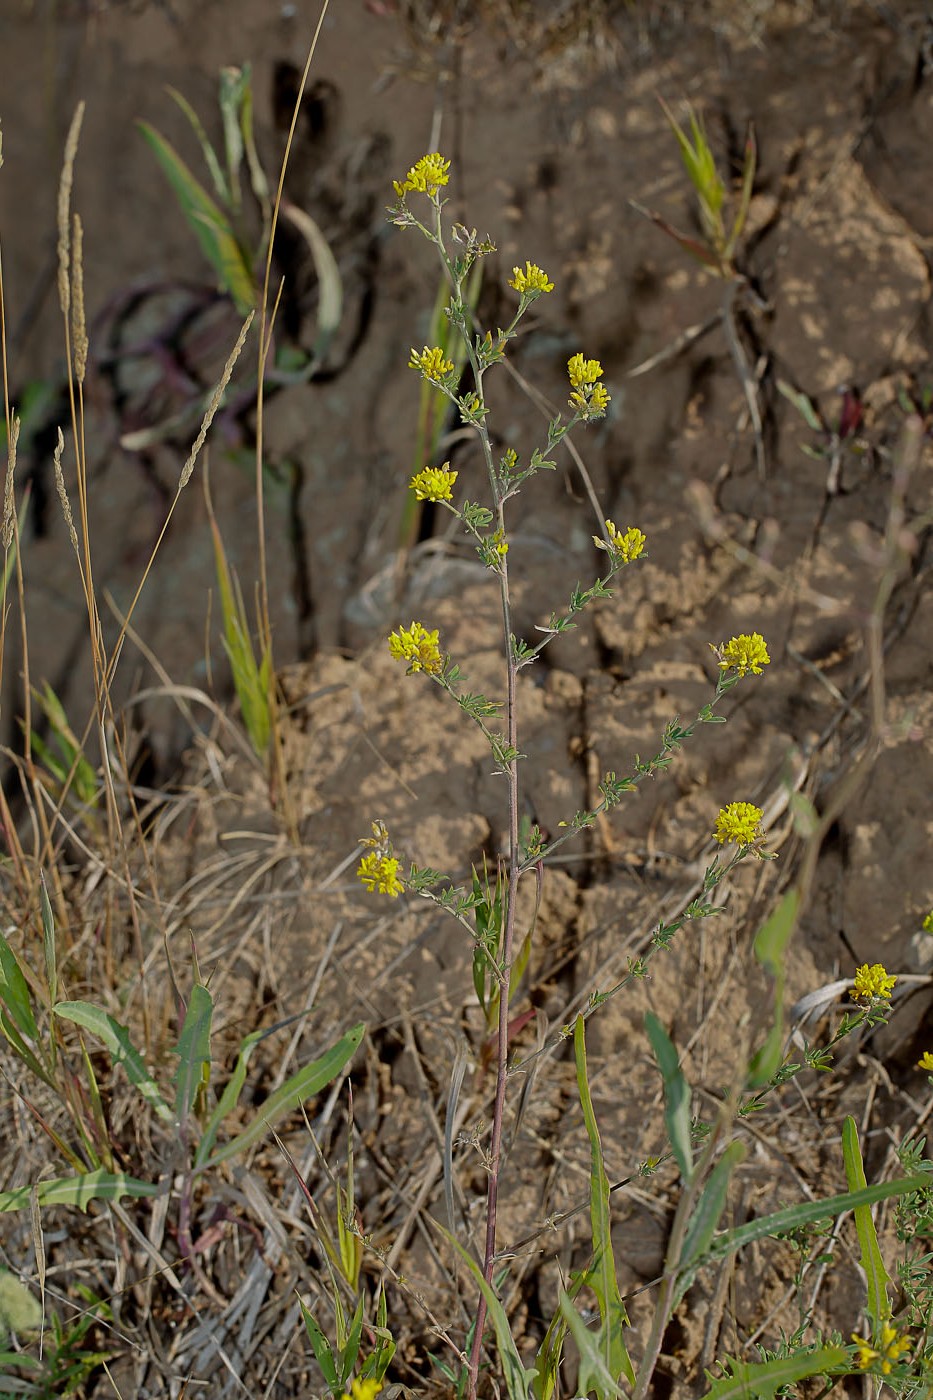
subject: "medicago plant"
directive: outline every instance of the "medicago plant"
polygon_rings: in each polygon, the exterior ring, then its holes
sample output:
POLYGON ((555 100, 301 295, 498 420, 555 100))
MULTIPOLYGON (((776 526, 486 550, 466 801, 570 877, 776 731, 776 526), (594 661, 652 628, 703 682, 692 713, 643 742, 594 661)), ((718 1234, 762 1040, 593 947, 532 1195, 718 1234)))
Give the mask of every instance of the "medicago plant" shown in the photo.
MULTIPOLYGON (((610 598, 619 576, 646 558, 646 537, 639 527, 608 521, 594 543, 607 565, 588 587, 576 586, 563 609, 552 613, 533 642, 514 632, 509 546, 511 513, 520 488, 556 464, 552 455, 571 431, 604 417, 610 402, 600 362, 579 351, 567 362, 569 412, 550 421, 545 438, 524 460, 511 448, 497 456, 488 425, 485 377, 502 362, 528 308, 554 289, 546 271, 530 261, 514 268, 509 284, 519 301, 507 327, 483 332, 470 309, 464 287, 477 262, 495 246, 458 223, 445 238, 442 190, 448 185, 450 162, 436 152, 422 157, 395 186, 394 224, 419 231, 435 249, 450 290, 445 314, 463 343, 469 383, 439 345, 412 349, 408 365, 447 397, 461 423, 473 431, 483 460, 488 490, 485 502, 457 498, 457 473, 448 463, 423 467, 409 481, 415 496, 451 512, 498 583, 504 659, 501 696, 475 693, 429 619, 414 619, 390 633, 390 655, 443 690, 484 735, 496 770, 508 784, 508 841, 492 878, 487 870, 463 887, 436 870, 404 865, 382 820, 375 820, 357 876, 369 891, 394 899, 405 892, 430 900, 456 920, 471 942, 474 988, 495 1040, 495 1099, 483 1155, 487 1175, 484 1240, 475 1260, 468 1241, 448 1239, 470 1272, 479 1294, 473 1326, 458 1369, 445 1369, 457 1395, 475 1397, 480 1384, 485 1322, 492 1321, 504 1389, 513 1397, 649 1395, 666 1325, 704 1262, 732 1253, 753 1238, 810 1227, 811 1222, 854 1208, 865 1262, 878 1254, 868 1205, 886 1195, 925 1192, 930 1179, 915 1151, 900 1181, 867 1186, 853 1122, 843 1137, 848 1193, 830 1200, 796 1205, 745 1228, 717 1234, 732 1170, 744 1158, 744 1143, 732 1135, 734 1119, 756 1112, 765 1097, 805 1068, 828 1068, 827 1049, 809 1047, 799 1064, 784 1058, 782 1025, 783 953, 797 918, 797 893, 791 889, 755 940, 756 957, 774 985, 774 1021, 709 1125, 690 1122, 690 1091, 675 1048, 657 1017, 647 1013, 646 1033, 664 1081, 669 1154, 680 1170, 681 1188, 648 1338, 636 1367, 628 1353, 628 1318, 617 1281, 609 1229, 609 1188, 586 1070, 585 1019, 647 970, 651 957, 668 946, 684 924, 718 912, 711 893, 743 859, 773 859, 765 847, 761 808, 740 798, 721 808, 712 837, 730 853, 707 866, 700 893, 673 922, 658 924, 648 952, 610 992, 593 995, 584 1013, 557 1035, 574 1041, 578 1088, 590 1149, 592 1260, 571 1277, 531 1366, 520 1358, 499 1293, 497 1226, 507 1088, 515 1066, 508 1063, 510 1003, 531 953, 533 927, 522 936, 518 926, 518 892, 524 878, 544 879, 548 862, 562 846, 668 765, 700 725, 726 722, 716 708, 733 688, 771 663, 766 642, 758 632, 743 632, 716 646, 715 692, 690 723, 669 722, 653 757, 635 760, 627 775, 605 772, 599 785, 600 801, 591 809, 568 814, 556 837, 522 823, 522 764, 518 676, 595 601, 610 598), (570 1332, 578 1355, 575 1389, 562 1393, 564 1342, 570 1332), (574 1301, 586 1288, 597 1306, 587 1317, 574 1301)), ((874 1288, 869 1290, 870 1333, 845 1347, 838 1336, 792 1345, 754 1365, 726 1359, 710 1395, 767 1394, 807 1376, 832 1376, 865 1369, 906 1375, 907 1334, 893 1324, 886 1291, 875 1268, 874 1288)), ((892 979, 880 965, 862 969, 853 987, 858 1009, 846 1014, 832 1042, 883 1019, 892 979)))

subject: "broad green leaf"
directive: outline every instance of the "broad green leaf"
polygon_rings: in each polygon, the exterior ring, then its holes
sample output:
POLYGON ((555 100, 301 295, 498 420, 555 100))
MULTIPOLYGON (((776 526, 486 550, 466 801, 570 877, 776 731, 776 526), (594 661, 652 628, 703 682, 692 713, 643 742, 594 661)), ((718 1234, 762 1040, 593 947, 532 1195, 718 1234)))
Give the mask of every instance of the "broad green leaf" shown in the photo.
POLYGON ((213 1153, 205 1165, 215 1165, 247 1150, 257 1141, 283 1116, 292 1111, 331 1083, 353 1056, 363 1037, 366 1025, 358 1023, 319 1058, 301 1069, 267 1099, 257 1112, 253 1120, 244 1130, 213 1153))
POLYGON ((53 1007, 55 1015, 64 1020, 70 1021, 90 1031, 104 1043, 113 1063, 122 1066, 129 1079, 149 1105, 163 1121, 171 1123, 175 1121, 173 1113, 162 1097, 156 1084, 131 1040, 128 1029, 103 1009, 86 1002, 60 1002, 53 1007))
POLYGON ((715 1382, 705 1394, 703 1400, 767 1400, 779 1387, 789 1385, 812 1375, 830 1372, 846 1363, 848 1356, 842 1347, 826 1347, 814 1351, 783 1358, 776 1358, 763 1363, 733 1363, 733 1374, 715 1382))
POLYGON ((928 1173, 920 1173, 821 1200, 799 1203, 729 1230, 713 1242, 707 1259, 717 1259, 734 1252, 756 1240, 788 1232, 818 1220, 835 1217, 863 1205, 870 1205, 878 1201, 920 1190, 929 1189, 930 1177, 928 1173))
POLYGON ((460 1256, 470 1271, 486 1302, 489 1315, 495 1331, 500 1364, 510 1400, 533 1400, 532 1384, 536 1373, 534 1369, 526 1369, 523 1365, 516 1346, 506 1314, 495 1291, 487 1282, 480 1267, 469 1253, 449 1231, 438 1225, 440 1231, 460 1256))
POLYGON ((283 199, 280 210, 294 225, 305 239, 311 252, 318 280, 319 292, 317 316, 317 332, 312 351, 313 357, 318 360, 324 355, 341 321, 343 302, 342 283, 337 263, 329 244, 315 221, 303 210, 288 201, 283 199))
POLYGON ((39 1300, 33 1293, 15 1274, 4 1268, 0 1268, 0 1341, 4 1341, 10 1333, 24 1334, 37 1331, 41 1328, 43 1313, 42 1306, 39 1300))
POLYGON ((211 1062, 211 1028, 213 1001, 206 987, 196 982, 192 988, 188 1007, 175 1053, 181 1058, 174 1080, 176 1087, 175 1111, 179 1122, 184 1122, 191 1112, 199 1092, 209 1081, 211 1062))
POLYGON ((622 1374, 634 1385, 634 1373, 622 1333, 628 1319, 618 1286, 611 1235, 610 1204, 610 1187, 604 1164, 598 1127, 588 1083, 584 1018, 578 1015, 574 1030, 574 1044, 578 1090, 591 1152, 590 1175, 590 1212, 593 1258, 585 1274, 586 1283, 596 1295, 600 1312, 599 1344, 603 1363, 615 1382, 622 1374))
POLYGON ((654 1054, 662 1074, 665 1099, 665 1122, 674 1155, 684 1181, 689 1183, 694 1171, 691 1142, 690 1088, 680 1068, 677 1051, 656 1015, 648 1010, 645 1015, 645 1025, 654 1054))
POLYGON ((707 1180, 688 1226, 678 1267, 679 1276, 675 1293, 675 1305, 691 1285, 699 1264, 708 1249, 725 1207, 729 1182, 733 1169, 746 1157, 745 1145, 740 1141, 734 1141, 726 1148, 707 1180))
POLYGON ((5 937, 0 933, 0 999, 8 1010, 11 1020, 20 1033, 35 1042, 39 1040, 38 1028, 33 1011, 29 988, 17 958, 5 937))
MULTIPOLYGON (((103 1169, 70 1177, 41 1181, 36 1189, 39 1206, 74 1206, 86 1212, 90 1203, 95 1200, 119 1200, 126 1195, 135 1198, 159 1196, 163 1188, 134 1178, 124 1173, 110 1173, 103 1169)), ((0 1213, 29 1208, 33 1186, 26 1185, 0 1194, 0 1213)))
POLYGON ((799 898, 797 890, 791 888, 785 894, 775 910, 759 931, 754 942, 754 951, 757 959, 774 980, 775 990, 773 1020, 766 1039, 750 1059, 747 1080, 748 1088, 758 1088, 770 1082, 781 1063, 783 1052, 783 1007, 785 980, 784 960, 787 943, 795 927, 799 898))
POLYGON ((299 1296, 298 1300, 304 1322, 315 1358, 327 1384, 335 1397, 338 1393, 339 1386, 337 1369, 334 1361, 333 1352, 327 1339, 308 1308, 299 1296))
POLYGON ((607 1366, 596 1337, 587 1327, 565 1291, 561 1289, 559 1295, 559 1305, 562 1316, 577 1346, 579 1353, 579 1367, 576 1390, 579 1395, 587 1396, 593 1393, 601 1400, 622 1395, 619 1384, 607 1366))
POLYGON ((149 124, 139 121, 138 125, 173 188, 183 213, 194 233, 204 254, 242 315, 246 315, 256 305, 257 288, 249 262, 235 236, 231 223, 195 178, 187 166, 161 134, 149 124))
MULTIPOLYGON (((890 1279, 883 1262, 870 1205, 863 1205, 853 1208, 861 1256, 860 1261, 867 1280, 867 1310, 875 1325, 888 1321, 892 1312, 887 1290, 890 1279)), ((850 1115, 844 1121, 842 1137, 843 1155, 847 1181, 851 1191, 863 1190, 867 1185, 855 1121, 850 1115)))

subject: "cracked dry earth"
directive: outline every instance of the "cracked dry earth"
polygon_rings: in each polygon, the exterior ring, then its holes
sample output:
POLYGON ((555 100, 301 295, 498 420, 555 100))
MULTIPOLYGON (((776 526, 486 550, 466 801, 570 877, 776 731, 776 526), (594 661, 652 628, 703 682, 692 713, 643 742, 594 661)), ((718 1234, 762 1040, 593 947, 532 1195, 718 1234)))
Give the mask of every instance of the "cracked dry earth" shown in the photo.
MULTIPOLYGON (((184 748, 185 825, 164 823, 156 849, 177 938, 196 928, 202 963, 275 1019, 312 1003, 316 1045, 361 1018, 370 1030, 353 1074, 363 1225, 452 1330, 463 1327, 428 1218, 447 1218, 441 1164, 448 1085, 462 1045, 468 1065, 456 1112, 454 1214, 478 1232, 492 1072, 464 936, 427 902, 369 900, 352 878, 357 840, 379 816, 406 857, 461 879, 504 848, 505 795, 478 734, 423 677, 406 678, 385 652, 385 632, 415 616, 436 628, 474 690, 502 693, 497 586, 443 518, 424 517, 416 546, 396 552, 420 390, 405 366, 409 344, 423 344, 437 283, 428 245, 384 223, 391 181, 433 142, 453 159, 449 213, 497 241, 479 304, 484 325, 506 324, 512 263, 534 259, 557 283, 513 351, 517 374, 559 405, 565 360, 578 349, 601 359, 614 403, 608 421, 577 439, 602 514, 645 530, 651 557, 520 678, 525 816, 549 830, 595 801, 600 776, 653 753, 671 718, 690 719, 709 696, 715 665, 708 643, 756 629, 768 639, 773 665, 728 696, 726 725, 701 728, 669 770, 565 849, 544 879, 532 959, 516 1003, 515 1055, 530 1057, 503 1190, 501 1246, 514 1254, 504 1297, 525 1342, 540 1337, 561 1277, 586 1257, 587 1216, 541 1228, 585 1199, 587 1155, 571 1059, 553 1036, 594 993, 617 985, 661 918, 674 918, 697 893, 719 805, 741 799, 761 805, 777 862, 741 869, 722 907, 588 1022, 589 1063, 611 1180, 663 1149, 659 1086, 641 1026, 650 1006, 680 1047, 701 1116, 750 1044, 769 998, 750 951, 752 933, 799 871, 804 846, 791 817, 802 796, 825 811, 866 749, 872 712, 865 625, 875 599, 905 399, 932 383, 928 158, 933 119, 933 61, 921 6, 774 4, 759 25, 716 3, 646 32, 624 5, 592 4, 574 27, 556 3, 525 19, 508 3, 397 14, 391 4, 332 6, 289 174, 290 197, 315 215, 337 256, 346 295, 344 321, 318 380, 271 394, 265 425, 276 640, 289 716, 285 754, 302 843, 297 853, 279 838, 259 776, 216 727, 199 731, 167 700, 134 709, 164 781, 184 748), (761 461, 721 310, 722 289, 628 204, 633 197, 684 227, 690 202, 657 97, 700 102, 719 159, 734 166, 751 120, 760 163, 742 260, 751 285, 734 324, 762 416, 761 461), (807 426, 792 395, 816 404, 827 431, 807 426)), ((36 11, 6 21, 3 221, 14 360, 30 378, 58 352, 45 259, 54 237, 55 161, 36 179, 80 95, 89 98, 74 198, 84 218, 89 305, 97 314, 91 406, 99 581, 125 606, 187 447, 192 385, 209 384, 236 333, 236 314, 202 285, 193 248, 131 125, 138 114, 185 140, 162 84, 170 82, 206 113, 222 63, 253 62, 259 144, 271 168, 281 152, 283 111, 309 35, 309 7, 177 2, 44 22, 36 11), (189 405, 184 430, 135 455, 119 439, 189 405), (65 75, 46 103, 33 84, 49 60, 65 75)), ((879 755, 828 831, 788 962, 788 1004, 874 960, 904 975, 889 1027, 849 1050, 830 1085, 810 1082, 749 1124, 748 1155, 729 1205, 736 1222, 796 1197, 842 1189, 837 1125, 852 1111, 863 1129, 869 1179, 892 1169, 892 1146, 931 1106, 914 1060, 930 1043, 929 944, 917 930, 932 902, 929 538, 925 529, 908 540, 883 620, 887 734, 879 755)), ((696 1282, 666 1336, 657 1395, 694 1396, 715 1356, 790 1327, 791 1248, 774 1245, 696 1282)), ((578 469, 565 457, 518 498, 511 549, 518 635, 526 636, 597 570, 594 511, 578 469)), ((204 621, 213 568, 203 498, 191 489, 136 619, 137 630, 176 682, 204 686, 204 621)), ((54 504, 36 511, 24 560, 33 597, 33 674, 47 674, 72 706, 87 696, 79 599, 54 504)), ((638 1335, 663 1258, 672 1186, 667 1176, 634 1182, 614 1198, 620 1279, 638 1335)), ((209 470, 217 516, 245 584, 254 558, 248 410, 220 417, 209 470)), ((496 441, 525 453, 542 438, 542 407, 503 372, 488 381, 496 441)), ((816 1315, 848 1334, 861 1304, 852 1262, 812 1277, 816 1315)), ((406 1326, 398 1377, 424 1394, 430 1325, 408 1294, 392 1295, 406 1326)), ((289 245, 286 335, 307 345, 314 329, 314 276, 289 245)), ((481 466, 469 437, 453 432, 445 449, 468 497, 482 494, 481 466)), ((906 492, 909 518, 930 509, 930 436, 906 492)), ((250 1284, 273 1292, 296 1282, 284 1253, 250 1284)), ((242 1317, 232 1306, 209 1324, 236 1356, 242 1317)), ((47 438, 36 432, 30 465, 39 495, 48 494, 47 438)), ((259 1385, 268 1352, 243 1341, 242 1372, 259 1385)), ((144 660, 124 663, 126 693, 153 682, 144 660)), ((174 1366, 212 1367, 193 1341, 174 1366)))

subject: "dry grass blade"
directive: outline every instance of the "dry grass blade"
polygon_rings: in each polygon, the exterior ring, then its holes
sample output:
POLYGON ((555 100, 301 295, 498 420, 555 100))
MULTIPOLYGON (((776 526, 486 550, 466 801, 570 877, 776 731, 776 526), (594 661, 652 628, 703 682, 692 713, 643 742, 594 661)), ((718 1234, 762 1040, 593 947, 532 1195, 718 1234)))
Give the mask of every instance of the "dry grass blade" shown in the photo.
POLYGON ((58 242, 57 246, 58 262, 58 290, 62 314, 67 317, 69 312, 71 291, 69 274, 71 249, 70 244, 70 207, 74 173, 74 167, 85 107, 83 99, 76 108, 66 139, 58 197, 58 242))
POLYGON ((220 406, 234 368, 242 350, 255 313, 251 310, 241 328, 235 345, 226 362, 219 381, 206 410, 198 433, 180 474, 177 490, 179 494, 190 481, 198 455, 203 446, 215 415, 220 406))
POLYGON ((17 448, 20 429, 20 420, 14 413, 11 417, 8 439, 8 458, 4 492, 2 527, 0 531, 4 550, 8 551, 12 544, 15 520, 14 505, 14 482, 17 448))
POLYGON ((81 565, 79 543, 63 473, 62 460, 65 444, 63 433, 60 426, 57 431, 58 439, 53 456, 53 468, 57 492, 72 546, 78 560, 79 569, 81 565))

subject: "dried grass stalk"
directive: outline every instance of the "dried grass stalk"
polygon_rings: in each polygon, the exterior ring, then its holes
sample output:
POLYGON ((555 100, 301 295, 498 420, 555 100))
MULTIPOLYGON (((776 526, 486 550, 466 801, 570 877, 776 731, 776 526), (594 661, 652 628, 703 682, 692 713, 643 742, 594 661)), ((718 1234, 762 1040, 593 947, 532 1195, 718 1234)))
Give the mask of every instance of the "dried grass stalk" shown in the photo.
POLYGON ((4 492, 2 523, 0 527, 0 537, 5 551, 9 549, 12 543, 14 527, 14 480, 17 446, 20 429, 20 420, 14 412, 11 416, 8 446, 8 461, 4 492))
POLYGON ((65 484, 62 466, 62 459, 65 443, 62 431, 59 426, 58 430, 58 442, 54 451, 53 464, 56 487, 72 546, 76 554, 80 557, 78 540, 69 499, 65 484))
POLYGON ((71 312, 74 368, 76 380, 80 386, 84 384, 88 352, 88 339, 86 329, 83 276, 83 226, 79 215, 75 213, 73 217, 73 228, 71 254, 71 312))
POLYGON ((181 471, 177 490, 180 494, 190 480, 197 457, 204 443, 214 417, 220 405, 234 368, 241 352, 255 313, 251 311, 243 325, 236 343, 225 365, 219 382, 208 406, 188 457, 181 471))
POLYGON ((63 315, 67 316, 70 308, 70 288, 69 279, 70 257, 70 207, 74 168, 85 105, 83 99, 77 106, 71 123, 65 145, 63 164, 58 196, 58 287, 60 304, 63 315))

